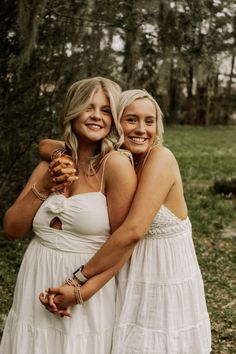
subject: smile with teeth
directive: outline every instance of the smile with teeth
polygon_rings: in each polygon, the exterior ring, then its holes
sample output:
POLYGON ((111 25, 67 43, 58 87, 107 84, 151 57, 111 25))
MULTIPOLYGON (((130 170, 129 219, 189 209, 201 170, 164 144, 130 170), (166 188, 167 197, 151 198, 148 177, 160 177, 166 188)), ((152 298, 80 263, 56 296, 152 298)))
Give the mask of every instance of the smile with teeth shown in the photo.
POLYGON ((148 138, 138 137, 130 137, 129 139, 136 143, 144 143, 147 139, 148 138))
POLYGON ((87 124, 87 128, 88 127, 93 130, 99 130, 103 128, 104 127, 102 127, 99 125, 93 123, 91 124, 87 124))

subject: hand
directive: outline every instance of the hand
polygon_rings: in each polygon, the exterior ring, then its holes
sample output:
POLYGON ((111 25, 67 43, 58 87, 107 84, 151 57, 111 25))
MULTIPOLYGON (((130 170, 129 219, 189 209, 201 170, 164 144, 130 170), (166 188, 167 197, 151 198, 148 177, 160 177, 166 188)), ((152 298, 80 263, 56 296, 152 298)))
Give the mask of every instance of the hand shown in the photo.
POLYGON ((63 155, 61 156, 56 158, 50 163, 49 168, 50 173, 53 181, 57 183, 54 187, 53 185, 52 192, 53 192, 61 190, 65 191, 68 186, 72 183, 78 179, 78 177, 75 163, 69 155, 63 155))
POLYGON ((46 294, 45 293, 41 293, 39 297, 40 301, 45 307, 47 310, 55 314, 60 314, 61 318, 62 317, 66 316, 71 317, 69 310, 69 307, 75 305, 76 303, 74 292, 74 287, 67 284, 65 284, 57 288, 49 288, 46 294))

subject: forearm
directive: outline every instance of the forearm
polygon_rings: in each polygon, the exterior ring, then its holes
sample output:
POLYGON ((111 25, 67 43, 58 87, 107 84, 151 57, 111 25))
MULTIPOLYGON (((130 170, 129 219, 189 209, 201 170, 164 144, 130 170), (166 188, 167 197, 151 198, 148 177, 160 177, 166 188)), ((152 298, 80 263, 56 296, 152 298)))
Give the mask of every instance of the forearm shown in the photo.
POLYGON ((132 253, 133 249, 130 249, 129 253, 128 251, 127 251, 116 265, 99 274, 94 276, 87 281, 81 288, 81 294, 84 301, 88 300, 98 291, 112 278, 117 274, 122 267, 128 260, 130 257, 132 253))
POLYGON ((65 143, 62 141, 53 140, 49 139, 45 139, 41 141, 40 141, 38 145, 38 149, 40 157, 46 161, 50 162, 53 152, 60 149, 64 149, 65 147, 65 143))
POLYGON ((98 274, 108 270, 113 269, 113 276, 119 270, 131 255, 136 244, 141 238, 136 228, 126 227, 126 222, 114 232, 110 238, 92 258, 88 262, 84 267, 83 274, 88 278, 92 277, 98 274))
POLYGON ((31 190, 25 195, 25 197, 20 200, 15 202, 6 212, 3 219, 4 233, 7 238, 12 240, 21 238, 31 229, 33 220, 36 213, 41 205, 43 201, 39 199, 35 196, 31 190))

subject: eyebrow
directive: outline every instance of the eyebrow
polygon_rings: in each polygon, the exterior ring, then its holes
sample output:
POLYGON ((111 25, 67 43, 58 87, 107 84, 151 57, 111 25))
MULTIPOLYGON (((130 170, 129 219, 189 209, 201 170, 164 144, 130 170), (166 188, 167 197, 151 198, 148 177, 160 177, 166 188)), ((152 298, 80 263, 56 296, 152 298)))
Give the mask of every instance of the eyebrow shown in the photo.
MULTIPOLYGON (((138 115, 130 113, 131 114, 127 114, 123 117, 131 117, 138 118, 138 115)), ((145 119, 150 119, 150 118, 155 120, 157 118, 155 116, 149 115, 150 116, 145 116, 145 119)))

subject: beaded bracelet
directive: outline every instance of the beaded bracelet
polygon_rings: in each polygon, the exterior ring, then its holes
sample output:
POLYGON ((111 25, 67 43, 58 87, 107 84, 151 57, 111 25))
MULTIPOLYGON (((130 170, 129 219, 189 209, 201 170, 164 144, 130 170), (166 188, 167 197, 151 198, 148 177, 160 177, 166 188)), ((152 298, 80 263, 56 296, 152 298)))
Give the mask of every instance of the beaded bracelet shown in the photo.
POLYGON ((36 187, 36 183, 32 185, 31 190, 33 193, 39 200, 44 201, 48 198, 48 195, 41 194, 36 187))

